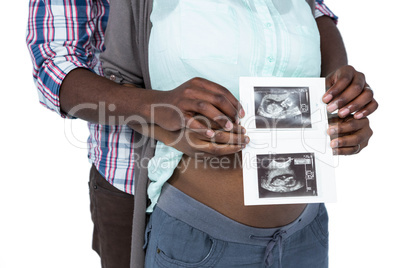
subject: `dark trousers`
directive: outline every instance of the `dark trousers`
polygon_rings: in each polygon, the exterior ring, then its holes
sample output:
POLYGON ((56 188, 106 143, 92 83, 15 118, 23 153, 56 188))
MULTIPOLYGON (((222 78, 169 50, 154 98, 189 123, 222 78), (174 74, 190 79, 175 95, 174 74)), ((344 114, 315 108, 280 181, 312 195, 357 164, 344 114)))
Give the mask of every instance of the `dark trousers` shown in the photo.
POLYGON ((93 248, 99 255, 101 259, 102 268, 126 268, 130 267, 131 237, 132 231, 132 222, 134 206, 134 199, 133 195, 128 194, 117 189, 104 179, 93 165, 90 172, 89 190, 90 188, 90 207, 92 220, 94 224, 93 239, 93 248))

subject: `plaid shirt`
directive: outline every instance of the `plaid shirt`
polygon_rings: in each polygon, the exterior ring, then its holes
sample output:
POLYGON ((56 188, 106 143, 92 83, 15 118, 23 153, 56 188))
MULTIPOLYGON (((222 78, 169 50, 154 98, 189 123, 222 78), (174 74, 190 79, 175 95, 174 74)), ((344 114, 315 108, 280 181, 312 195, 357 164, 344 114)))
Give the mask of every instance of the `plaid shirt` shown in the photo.
MULTIPOLYGON (((66 75, 72 70, 79 67, 87 68, 98 74, 103 75, 98 55, 104 50, 104 39, 109 13, 109 0, 100 0, 96 1, 86 0, 30 0, 28 26, 26 40, 33 64, 33 75, 41 104, 49 109, 54 111, 64 118, 72 118, 60 111, 59 91, 61 84, 66 75)), ((88 159, 108 181, 117 188, 130 194, 134 193, 134 154, 132 146, 134 136, 132 130, 126 126, 110 126, 88 123, 90 134, 88 141, 88 159)), ((315 17, 326 15, 337 21, 337 17, 326 7, 322 0, 316 0, 316 6, 315 17)))

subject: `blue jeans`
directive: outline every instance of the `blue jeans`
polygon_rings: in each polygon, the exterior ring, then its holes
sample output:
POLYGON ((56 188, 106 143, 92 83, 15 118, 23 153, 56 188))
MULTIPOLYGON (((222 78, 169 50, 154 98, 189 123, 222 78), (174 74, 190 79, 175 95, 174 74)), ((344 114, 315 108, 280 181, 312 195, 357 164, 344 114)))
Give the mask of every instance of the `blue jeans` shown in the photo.
POLYGON ((308 212, 304 212, 294 223, 278 228, 254 228, 240 224, 224 216, 189 197, 180 192, 177 199, 177 189, 174 188, 173 198, 163 199, 162 194, 157 206, 151 216, 146 233, 146 255, 145 268, 167 267, 245 267, 300 268, 328 268, 328 216, 324 204, 314 204, 315 210, 310 207, 308 212), (305 214, 314 212, 313 216, 305 214))

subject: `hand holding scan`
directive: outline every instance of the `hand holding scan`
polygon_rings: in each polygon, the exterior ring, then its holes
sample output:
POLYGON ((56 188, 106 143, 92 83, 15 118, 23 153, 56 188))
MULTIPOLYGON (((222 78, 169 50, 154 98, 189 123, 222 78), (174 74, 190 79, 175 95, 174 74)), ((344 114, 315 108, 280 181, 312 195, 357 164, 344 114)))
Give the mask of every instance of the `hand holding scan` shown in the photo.
POLYGON ((329 74, 326 78, 326 83, 328 90, 323 97, 323 101, 328 104, 327 111, 331 113, 339 109, 338 113, 339 117, 344 118, 350 114, 354 113, 354 119, 360 119, 365 117, 372 113, 377 109, 378 105, 377 101, 373 97, 373 91, 367 83, 364 74, 357 71, 351 66, 344 66, 329 74))
POLYGON ((242 150, 250 141, 249 137, 245 135, 245 129, 241 126, 235 123, 231 131, 225 131, 216 123, 201 115, 195 115, 192 120, 197 120, 203 124, 214 130, 215 134, 213 137, 209 138, 205 137, 205 136, 186 128, 176 131, 171 132, 173 138, 169 141, 164 141, 166 145, 173 147, 178 150, 191 157, 202 157, 206 158, 233 154, 242 150))
POLYGON ((154 119, 155 123, 168 130, 175 131, 184 128, 188 128, 209 138, 213 137, 216 133, 210 128, 197 119, 193 120, 194 116, 200 114, 216 122, 219 126, 227 131, 234 129, 240 118, 244 117, 244 111, 239 102, 232 94, 229 90, 220 85, 202 78, 193 78, 174 89, 169 91, 158 91, 153 103, 157 105, 155 109, 154 119))
POLYGON ((338 116, 334 116, 329 119, 329 126, 328 133, 331 139, 331 145, 334 154, 339 155, 350 155, 359 153, 362 149, 366 147, 373 133, 372 129, 370 127, 368 118, 356 119, 351 115, 345 118, 339 118, 338 116))

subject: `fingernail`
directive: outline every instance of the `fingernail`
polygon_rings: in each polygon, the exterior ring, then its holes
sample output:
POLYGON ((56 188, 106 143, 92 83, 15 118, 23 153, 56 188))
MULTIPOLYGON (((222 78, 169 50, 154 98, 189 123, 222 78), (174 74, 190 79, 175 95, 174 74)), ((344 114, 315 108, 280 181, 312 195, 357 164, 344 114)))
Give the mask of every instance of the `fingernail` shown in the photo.
POLYGON ((327 111, 332 113, 333 112, 338 109, 338 105, 336 103, 332 103, 327 106, 327 111))
POLYGON ((332 141, 330 145, 332 149, 333 148, 337 148, 339 145, 339 141, 335 140, 333 141, 332 141))
POLYGON ((327 103, 331 100, 332 100, 333 96, 330 94, 326 95, 324 98, 323 96, 323 100, 326 104, 327 103))
POLYGON ((336 133, 336 129, 334 128, 329 128, 328 131, 329 135, 334 135, 336 133))
POLYGON ((250 139, 247 135, 244 140, 247 145, 250 141, 250 139))
POLYGON ((215 132, 211 130, 207 130, 206 133, 206 135, 210 138, 214 137, 215 136, 215 132))
POLYGON ((350 112, 351 111, 347 108, 343 109, 341 109, 338 114, 339 114, 340 117, 346 117, 350 112))
POLYGON ((240 119, 241 117, 242 119, 245 115, 245 112, 243 108, 241 108, 239 112, 240 119))
POLYGON ((246 134, 246 130, 243 126, 242 129, 241 133, 243 134, 246 134))
POLYGON ((233 123, 229 121, 227 121, 227 123, 225 125, 225 129, 228 130, 232 130, 233 126, 233 123))
POLYGON ((237 117, 235 123, 235 124, 239 125, 240 121, 239 117, 237 117))
POLYGON ((354 115, 355 120, 356 119, 360 119, 363 118, 364 114, 363 116, 363 113, 358 113, 354 115))

